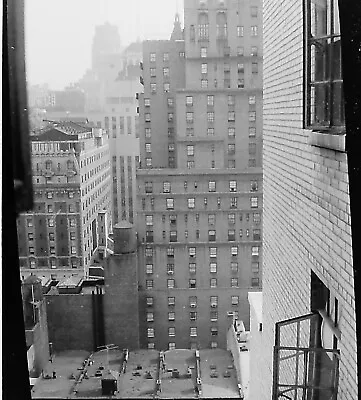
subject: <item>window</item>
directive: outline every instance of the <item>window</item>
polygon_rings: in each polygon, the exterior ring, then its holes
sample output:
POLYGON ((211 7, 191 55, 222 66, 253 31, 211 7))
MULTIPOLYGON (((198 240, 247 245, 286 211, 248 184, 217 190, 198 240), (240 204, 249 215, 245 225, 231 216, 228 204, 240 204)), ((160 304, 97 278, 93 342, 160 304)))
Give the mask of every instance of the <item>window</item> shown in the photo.
POLYGON ((33 227, 33 220, 31 219, 27 219, 27 227, 33 227))
POLYGON ((146 215, 146 225, 148 226, 152 226, 153 224, 153 215, 146 215))
POLYGON ((173 107, 174 105, 174 99, 173 98, 169 98, 168 97, 167 102, 168 107, 173 107))
POLYGON ((252 246, 252 248, 251 252, 252 256, 259 256, 259 248, 260 250, 259 246, 252 246))
POLYGON ((168 336, 170 337, 174 337, 175 335, 175 327, 169 327, 168 330, 168 336))
POLYGON ((197 307, 197 297, 195 296, 190 296, 189 299, 189 305, 192 309, 193 308, 197 307))
POLYGON ((153 264, 146 264, 146 274, 153 274, 153 264))
POLYGON ((217 273, 217 263, 212 262, 211 264, 210 262, 210 273, 217 273))
POLYGON ((197 337, 197 328, 195 327, 191 327, 190 330, 190 336, 193 337, 197 337))
POLYGON ((208 241, 212 242, 215 241, 216 241, 216 231, 214 230, 209 230, 208 233, 208 241))
POLYGON ((194 263, 189 263, 189 273, 191 274, 195 274, 196 272, 196 264, 194 263))
POLYGON ((251 36, 256 37, 258 34, 258 27, 256 26, 251 26, 251 36))
POLYGON ((177 242, 177 231, 170 231, 169 234, 169 238, 170 242, 177 242))
POLYGON ((168 297, 168 306, 174 306, 175 304, 175 297, 168 297))
POLYGON ((48 227, 54 227, 54 218, 49 218, 48 221, 48 227))
POLYGON ((233 127, 229 127, 228 130, 228 134, 229 138, 233 138, 231 139, 235 138, 235 128, 233 127))
POLYGON ((201 88, 204 89, 208 88, 208 80, 206 79, 202 79, 201 82, 201 88))
POLYGON ((213 123, 214 121, 214 112, 207 112, 207 119, 208 123, 213 123))
POLYGON ((195 216, 196 221, 198 224, 199 220, 199 213, 196 213, 195 216))
POLYGON ((193 106, 193 96, 186 96, 186 106, 193 106))
POLYGON ((145 146, 145 151, 148 153, 152 152, 151 151, 151 144, 150 143, 146 143, 145 146))
POLYGON ((252 262, 251 265, 252 273, 254 273, 258 274, 259 272, 259 262, 252 262))
POLYGON ((228 155, 234 155, 235 153, 235 144, 228 144, 228 155))
POLYGON ((217 248, 215 247, 210 247, 209 250, 209 257, 212 258, 216 258, 217 256, 217 248))
POLYGON ((202 63, 201 66, 201 73, 203 74, 207 74, 208 70, 207 72, 207 63, 202 63))
POLYGON ((180 58, 184 58, 185 56, 185 52, 179 52, 179 56, 180 58))
POLYGON ((166 67, 164 68, 163 69, 163 77, 168 78, 169 76, 169 69, 170 68, 166 67))
POLYGON ((256 74, 257 72, 258 74, 258 63, 256 62, 252 62, 252 73, 256 74))
POLYGON ((153 193, 153 183, 151 182, 145 182, 145 193, 153 193))
POLYGON ((258 197, 252 197, 251 196, 250 201, 251 208, 258 208, 258 197))
POLYGON ((218 296, 211 296, 210 299, 210 304, 212 308, 216 308, 218 305, 218 296))
POLYGON ((208 191, 211 192, 215 192, 216 190, 216 182, 214 181, 209 181, 208 184, 208 191))
POLYGON ((147 337, 149 338, 153 338, 155 337, 154 332, 154 328, 147 328, 147 337))
POLYGON ((174 118, 174 114, 172 113, 168 113, 168 122, 173 122, 174 118))
POLYGON ((208 95, 207 98, 207 105, 210 106, 214 106, 214 95, 208 95))
POLYGON ((214 128, 207 128, 207 135, 212 136, 214 135, 214 128))
POLYGON ((238 278, 231 278, 231 287, 238 287, 238 278))
POLYGON ((194 128, 190 127, 187 127, 186 130, 186 135, 189 136, 194 136, 194 128))
POLYGON ((237 306, 239 303, 239 296, 232 296, 231 299, 231 303, 233 306, 237 306))
POLYGON ((256 120, 256 111, 249 111, 249 122, 255 122, 256 120))
POLYGON ((174 270, 175 268, 174 264, 167 264, 167 274, 170 275, 174 274, 174 270))
POLYGON ((341 47, 338 2, 334 0, 323 1, 307 0, 304 7, 305 13, 304 20, 308 22, 306 29, 305 56, 306 83, 305 94, 305 126, 313 128, 324 128, 334 131, 343 131, 345 122, 343 88, 341 58, 341 47))
POLYGON ((216 288, 217 286, 217 279, 215 278, 211 278, 210 281, 210 288, 216 288))
POLYGON ((163 53, 163 62, 165 62, 169 61, 169 53, 163 53))
POLYGON ((150 86, 151 93, 154 94, 156 93, 156 83, 151 83, 150 86))
POLYGON ((218 334, 218 328, 216 327, 211 327, 211 336, 217 336, 218 334))
POLYGON ((254 105, 256 102, 256 96, 252 95, 253 96, 249 96, 248 101, 249 105, 254 105))
POLYGON ((153 289, 153 285, 154 281, 152 280, 146 280, 146 288, 149 289, 153 289))
POLYGON ((196 255, 196 248, 194 247, 190 247, 188 250, 189 257, 194 258, 196 255))
POLYGON ((189 279, 189 288, 191 289, 195 289, 196 287, 196 279, 189 279))
POLYGON ((201 47, 200 52, 200 54, 202 58, 206 58, 207 56, 207 48, 205 47, 201 47))
POLYGON ((47 192, 47 198, 49 199, 53 198, 53 193, 51 192, 47 192))
POLYGON ((242 26, 237 26, 237 37, 243 37, 244 35, 244 27, 242 26))
POLYGON ((169 143, 168 146, 168 151, 172 152, 173 151, 175 150, 175 144, 173 143, 169 143))
POLYGON ((171 311, 172 312, 168 312, 168 321, 174 321, 175 319, 175 312, 171 311))
POLYGON ((254 6, 251 6, 251 16, 253 17, 257 17, 258 13, 258 7, 254 6))
POLYGON ((261 219, 260 213, 254 213, 253 216, 253 222, 257 224, 260 223, 261 219))
POLYGON ((167 250, 167 257, 172 258, 174 258, 174 247, 168 247, 167 250))
POLYGON ((252 46, 251 49, 251 56, 255 57, 256 56, 258 55, 258 47, 254 46, 252 46))
POLYGON ((167 288, 171 289, 175 287, 175 280, 173 279, 167 279, 167 288))
POLYGON ((169 210, 173 210, 174 208, 174 199, 172 198, 167 198, 166 201, 166 209, 169 210))
POLYGON ((29 254, 33 254, 31 255, 35 254, 35 250, 34 247, 29 247, 29 254))
POLYGON ((193 112, 187 112, 186 115, 186 122, 189 123, 193 123, 194 121, 193 116, 193 112))
POLYGON ((195 198, 188 198, 188 208, 190 209, 194 209, 195 207, 195 198))
POLYGON ((194 156, 194 146, 192 145, 187 145, 187 156, 194 156))
POLYGON ((232 246, 231 249, 231 256, 237 256, 238 254, 238 247, 236 246, 232 246))
POLYGON ((237 197, 232 197, 230 200, 230 208, 237 208, 237 197))
POLYGON ((211 226, 215 225, 216 217, 216 215, 214 214, 209 214, 208 217, 208 225, 213 225, 211 226))
POLYGON ((164 93, 169 93, 170 91, 170 84, 168 83, 164 83, 163 86, 164 93))
POLYGON ((145 250, 145 256, 148 257, 153 257, 153 248, 151 247, 146 247, 145 250))
POLYGON ((240 229, 239 232, 240 239, 241 238, 243 237, 243 229, 240 229))
POLYGON ((150 104, 150 99, 148 98, 144 98, 144 106, 146 107, 150 107, 151 103, 150 104))
POLYGON ((231 159, 232 160, 228 160, 228 168, 231 169, 235 169, 236 163, 235 165, 235 160, 231 159))
POLYGON ((148 312, 147 315, 147 322, 153 322, 154 320, 154 313, 152 312, 148 312))
POLYGON ((239 46, 238 48, 237 46, 237 56, 243 56, 244 54, 244 48, 243 46, 239 46))
POLYGON ((146 242, 148 243, 152 243, 154 240, 154 234, 153 230, 148 230, 150 231, 146 231, 146 242))
POLYGON ((156 62, 156 53, 150 53, 150 57, 149 55, 150 59, 149 57, 150 62, 156 62))
POLYGON ((192 311, 189 313, 189 317, 190 321, 196 321, 197 319, 197 312, 193 311, 192 311))
POLYGON ((235 235, 235 231, 234 229, 230 229, 229 231, 228 229, 228 241, 234 241, 236 240, 235 235))
POLYGON ((154 303, 154 301, 153 297, 147 297, 146 300, 146 304, 148 307, 152 307, 154 303))
POLYGON ((151 128, 145 128, 145 137, 147 138, 151 138, 151 128))
POLYGON ((237 82, 237 86, 238 88, 242 88, 243 90, 244 86, 244 79, 238 79, 237 82))
POLYGON ((230 266, 231 268, 231 272, 233 273, 237 273, 238 271, 238 263, 236 262, 231 262, 230 266))
POLYGON ((235 215, 234 213, 230 213, 229 215, 228 213, 228 224, 233 225, 235 224, 235 215))

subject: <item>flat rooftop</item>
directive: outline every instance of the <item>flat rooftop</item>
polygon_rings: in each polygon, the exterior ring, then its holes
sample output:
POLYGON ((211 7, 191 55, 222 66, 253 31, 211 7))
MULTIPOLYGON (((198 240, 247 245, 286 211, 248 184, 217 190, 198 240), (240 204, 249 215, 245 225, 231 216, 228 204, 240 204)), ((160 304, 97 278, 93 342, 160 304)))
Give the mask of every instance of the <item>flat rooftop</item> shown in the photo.
MULTIPOLYGON (((195 390, 197 373, 195 351, 187 349, 177 349, 164 352, 165 367, 159 370, 159 352, 155 350, 138 350, 129 352, 125 370, 122 370, 123 362, 123 350, 111 350, 92 353, 85 351, 70 351, 57 354, 53 357, 53 363, 49 362, 44 372, 44 376, 49 375, 48 380, 44 377, 39 378, 32 389, 32 398, 69 398, 73 399, 82 398, 110 398, 102 395, 102 378, 110 378, 117 381, 117 392, 111 397, 115 399, 128 398, 149 398, 154 397, 158 376, 161 380, 161 390, 156 397, 163 398, 197 398, 195 390), (53 370, 56 372, 56 379, 52 379, 53 370), (174 369, 178 372, 174 375, 174 369)), ((211 349, 207 350, 200 350, 200 364, 202 384, 202 398, 225 398, 230 397, 239 398, 237 384, 237 377, 230 352, 220 349, 211 349), (224 376, 225 371, 230 372, 224 376)))
POLYGON ((221 349, 206 349, 200 351, 201 378, 202 380, 202 398, 239 398, 239 393, 237 383, 237 373, 233 363, 231 355, 228 351, 221 349))

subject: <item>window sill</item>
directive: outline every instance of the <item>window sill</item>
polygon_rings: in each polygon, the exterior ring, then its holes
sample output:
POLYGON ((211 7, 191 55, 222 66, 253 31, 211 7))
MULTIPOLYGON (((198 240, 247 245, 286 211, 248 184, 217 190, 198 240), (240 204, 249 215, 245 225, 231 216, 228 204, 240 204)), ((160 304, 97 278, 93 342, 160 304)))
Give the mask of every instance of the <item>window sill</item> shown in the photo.
POLYGON ((346 134, 337 134, 325 133, 318 131, 311 131, 309 137, 308 143, 313 146, 324 148, 332 150, 341 152, 345 152, 345 140, 346 134))

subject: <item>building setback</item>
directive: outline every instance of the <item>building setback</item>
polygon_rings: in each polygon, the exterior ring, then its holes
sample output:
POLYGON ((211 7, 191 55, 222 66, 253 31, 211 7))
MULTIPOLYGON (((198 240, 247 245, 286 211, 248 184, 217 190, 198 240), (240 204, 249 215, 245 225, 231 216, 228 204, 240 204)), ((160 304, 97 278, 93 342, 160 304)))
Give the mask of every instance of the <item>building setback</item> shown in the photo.
POLYGON ((249 300, 260 325, 252 324, 258 331, 251 334, 250 399, 300 398, 301 390, 296 384, 303 386, 301 398, 325 398, 356 399, 358 395, 355 295, 353 264, 348 165, 345 142, 349 133, 345 127, 341 66, 341 48, 338 1, 288 1, 285 8, 281 1, 264 0, 264 97, 263 102, 264 134, 264 212, 263 225, 264 235, 263 302, 256 298, 249 300), (319 348, 317 353, 310 349, 314 347, 319 348), (281 348, 285 346, 290 346, 289 351, 281 348), (321 386, 323 390, 312 389, 321 386))
POLYGON ((57 279, 74 275, 82 276, 87 274, 91 259, 98 246, 97 216, 99 212, 106 211, 106 227, 108 231, 111 226, 111 210, 110 153, 107 135, 101 129, 84 127, 70 122, 56 123, 42 134, 31 136, 31 146, 34 193, 34 210, 21 214, 17 220, 20 264, 22 277, 35 273, 40 277, 57 279))
MULTIPOLYGON (((141 169, 136 173, 139 187, 138 206, 138 233, 141 244, 139 251, 140 314, 140 345, 160 349, 168 348, 226 347, 226 334, 233 317, 241 318, 249 327, 248 292, 261 287, 262 235, 260 226, 262 215, 262 162, 261 158, 262 136, 262 96, 261 9, 259 1, 206 1, 185 0, 185 26, 182 33, 183 41, 174 33, 168 42, 144 42, 143 71, 144 94, 140 94, 141 169)), ((174 31, 182 32, 176 17, 174 31)))

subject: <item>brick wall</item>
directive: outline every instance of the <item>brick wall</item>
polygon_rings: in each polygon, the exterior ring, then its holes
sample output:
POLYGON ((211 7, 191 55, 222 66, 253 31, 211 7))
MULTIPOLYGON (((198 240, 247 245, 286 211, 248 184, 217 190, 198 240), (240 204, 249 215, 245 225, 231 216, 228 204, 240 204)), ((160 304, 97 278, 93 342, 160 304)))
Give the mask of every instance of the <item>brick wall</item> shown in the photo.
POLYGON ((68 294, 62 295, 46 295, 49 336, 49 341, 53 343, 53 348, 55 352, 67 350, 84 350, 93 351, 93 334, 92 299, 92 295, 68 294))
POLYGON ((271 399, 272 379, 272 351, 274 343, 274 324, 278 321, 310 313, 310 278, 312 269, 330 290, 332 296, 339 300, 339 326, 342 336, 339 347, 341 353, 339 389, 339 396, 343 399, 357 399, 356 346, 352 257, 348 188, 347 159, 346 154, 308 145, 309 131, 303 129, 303 36, 302 1, 265 0, 264 5, 264 139, 263 155, 264 169, 264 195, 263 294, 263 322, 264 362, 259 363, 258 399, 271 399))

